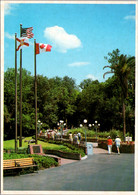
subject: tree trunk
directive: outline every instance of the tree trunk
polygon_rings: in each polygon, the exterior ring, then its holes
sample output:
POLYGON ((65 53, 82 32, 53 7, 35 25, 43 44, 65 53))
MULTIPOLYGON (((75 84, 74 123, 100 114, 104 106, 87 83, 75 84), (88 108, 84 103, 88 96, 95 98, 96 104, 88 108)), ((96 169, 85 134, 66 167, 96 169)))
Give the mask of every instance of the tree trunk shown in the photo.
POLYGON ((126 129, 126 125, 125 112, 125 104, 123 100, 123 132, 124 140, 125 142, 126 129))

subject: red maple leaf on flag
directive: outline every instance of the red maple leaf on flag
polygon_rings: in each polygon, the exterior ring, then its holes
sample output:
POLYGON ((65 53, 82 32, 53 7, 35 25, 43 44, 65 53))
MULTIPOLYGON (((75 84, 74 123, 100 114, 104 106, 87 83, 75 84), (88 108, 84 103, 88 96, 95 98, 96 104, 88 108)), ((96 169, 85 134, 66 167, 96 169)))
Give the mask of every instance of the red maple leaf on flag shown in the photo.
POLYGON ((42 49, 44 49, 45 45, 43 44, 41 44, 40 47, 42 49))

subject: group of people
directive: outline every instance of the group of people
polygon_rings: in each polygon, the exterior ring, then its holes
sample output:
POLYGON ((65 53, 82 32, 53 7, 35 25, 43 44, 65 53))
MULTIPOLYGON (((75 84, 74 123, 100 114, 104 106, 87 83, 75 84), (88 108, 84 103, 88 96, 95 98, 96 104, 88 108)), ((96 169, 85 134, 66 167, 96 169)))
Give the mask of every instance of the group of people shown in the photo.
MULTIPOLYGON (((109 136, 107 140, 108 150, 108 154, 111 154, 112 153, 112 149, 113 141, 110 136, 109 136)), ((121 138, 120 140, 119 136, 116 136, 115 142, 117 149, 118 154, 120 154, 120 148, 121 138)))
MULTIPOLYGON (((61 137, 61 133, 59 132, 57 131, 59 130, 46 130, 44 134, 45 138, 49 138, 48 139, 52 138, 54 141, 56 138, 60 138, 61 137)), ((42 135, 42 131, 41 130, 39 135, 41 136, 42 135)))
POLYGON ((72 133, 69 134, 69 139, 71 143, 80 144, 81 138, 81 133, 80 132, 77 134, 72 135, 72 133))

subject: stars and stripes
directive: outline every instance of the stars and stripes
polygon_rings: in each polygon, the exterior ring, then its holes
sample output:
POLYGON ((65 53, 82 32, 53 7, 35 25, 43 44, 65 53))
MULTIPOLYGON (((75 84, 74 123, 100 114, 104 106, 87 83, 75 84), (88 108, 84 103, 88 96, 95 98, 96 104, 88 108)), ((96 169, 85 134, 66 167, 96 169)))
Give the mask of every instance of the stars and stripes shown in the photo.
POLYGON ((30 28, 21 28, 21 37, 26 37, 30 39, 33 38, 34 34, 32 33, 33 27, 28 27, 30 28))

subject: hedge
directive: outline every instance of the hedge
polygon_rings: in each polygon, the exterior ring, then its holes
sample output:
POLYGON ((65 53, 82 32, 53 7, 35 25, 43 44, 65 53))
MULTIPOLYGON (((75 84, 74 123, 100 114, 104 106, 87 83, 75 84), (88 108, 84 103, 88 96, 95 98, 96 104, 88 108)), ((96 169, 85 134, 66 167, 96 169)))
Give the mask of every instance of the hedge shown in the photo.
POLYGON ((42 141, 51 143, 56 144, 61 144, 59 145, 63 144, 61 145, 66 146, 70 149, 62 148, 61 147, 60 152, 63 151, 61 152, 70 153, 76 153, 81 154, 81 157, 84 157, 85 155, 85 147, 76 145, 73 145, 68 142, 69 143, 65 143, 62 141, 55 140, 57 141, 53 140, 49 140, 49 141, 44 138, 37 138, 42 141))
POLYGON ((44 153, 47 154, 51 154, 56 155, 60 157, 70 159, 77 160, 81 160, 81 154, 79 153, 71 153, 70 151, 70 153, 57 150, 51 150, 43 149, 44 153))

